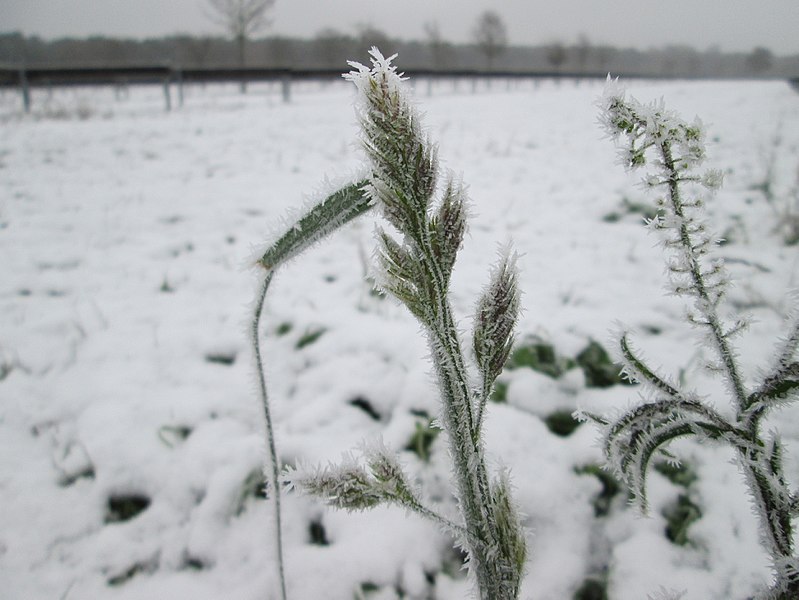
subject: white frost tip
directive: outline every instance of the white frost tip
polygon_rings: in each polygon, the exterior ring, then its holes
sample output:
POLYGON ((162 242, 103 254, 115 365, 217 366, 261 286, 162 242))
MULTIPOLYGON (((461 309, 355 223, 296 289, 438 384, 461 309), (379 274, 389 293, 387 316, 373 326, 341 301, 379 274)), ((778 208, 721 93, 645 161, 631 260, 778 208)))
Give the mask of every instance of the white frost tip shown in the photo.
POLYGON ((608 73, 603 92, 603 98, 610 98, 615 97, 624 98, 626 91, 624 86, 619 81, 619 76, 613 78, 610 73, 608 73))
POLYGON ((396 66, 392 65, 392 61, 398 56, 396 53, 387 58, 382 55, 378 48, 373 46, 369 51, 372 68, 355 61, 348 61, 348 63, 354 70, 342 75, 345 79, 354 83, 360 88, 360 83, 371 76, 381 74, 387 75, 392 77, 399 81, 406 79, 403 73, 397 74, 396 70, 396 66))
POLYGON ((349 65, 354 69, 348 73, 343 74, 344 79, 354 84, 358 91, 359 100, 356 104, 356 112, 360 114, 368 113, 368 108, 378 97, 386 96, 404 97, 401 86, 402 82, 407 79, 401 73, 397 73, 396 68, 392 63, 398 54, 385 58, 377 48, 373 47, 370 51, 372 68, 354 61, 349 61, 349 65))

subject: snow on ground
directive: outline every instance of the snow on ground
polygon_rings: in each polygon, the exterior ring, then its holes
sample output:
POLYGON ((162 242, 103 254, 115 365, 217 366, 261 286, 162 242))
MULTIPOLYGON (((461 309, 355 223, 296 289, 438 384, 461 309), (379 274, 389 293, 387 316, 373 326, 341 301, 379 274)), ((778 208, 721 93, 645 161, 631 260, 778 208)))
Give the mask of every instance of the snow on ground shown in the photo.
MULTIPOLYGON (((187 87, 185 106, 167 113, 158 89, 37 91, 32 115, 22 116, 15 92, 0 94, 0 580, 9 599, 275 599, 271 504, 259 495, 264 433, 245 333, 257 276, 248 267, 254 248, 279 231, 284 213, 362 166, 349 86, 302 86, 285 105, 277 89, 254 85, 245 97, 232 86, 187 87)), ((634 177, 615 164, 614 149, 595 124, 599 83, 455 85, 417 86, 419 102, 446 167, 463 176, 472 200, 470 232, 453 275, 453 303, 465 329, 498 247, 511 240, 521 255, 524 314, 519 327, 520 342, 537 335, 571 358, 593 339, 605 346, 617 320, 636 329, 635 343, 652 361, 710 394, 724 411, 723 388, 705 375, 679 300, 663 296, 663 257, 632 207, 646 200, 634 177)), ((770 577, 742 482, 726 449, 681 443, 674 448, 698 475, 686 489, 655 472, 650 476, 652 513, 646 518, 626 506, 623 491, 609 498, 603 512, 596 507, 604 484, 591 470, 601 459, 590 424, 563 438, 550 432, 544 420, 554 412, 583 406, 608 412, 636 401, 634 387, 588 388, 579 368, 556 380, 524 367, 503 374, 507 403, 490 405, 486 433, 491 465, 509 467, 529 533, 530 556, 522 598, 569 599, 586 580, 607 578, 610 599, 642 600, 662 587, 688 590, 687 599, 744 598, 770 577), (666 539, 664 515, 683 494, 702 512, 682 547, 666 539)), ((369 215, 295 261, 274 280, 265 318, 265 353, 279 450, 284 462, 328 463, 378 437, 395 450, 442 512, 453 514, 443 436, 416 454, 407 448, 424 439, 428 418, 437 416, 437 399, 419 327, 400 306, 372 294, 368 282, 375 220, 369 215)), ((757 322, 738 344, 750 375, 766 365, 799 273, 796 247, 782 244, 774 212, 757 189, 772 163, 775 196, 789 198, 799 163, 799 95, 781 82, 634 82, 629 88, 641 101, 664 97, 670 107, 708 123, 710 166, 725 169, 727 182, 710 207, 716 229, 729 242, 720 249, 738 283, 728 296, 733 311, 751 311, 757 322)), ((292 598, 465 598, 470 590, 448 536, 418 518, 391 507, 355 515, 327 509, 311 498, 284 495, 288 587, 292 598)), ((774 422, 787 439, 790 480, 799 482, 799 414, 788 408, 774 422)))

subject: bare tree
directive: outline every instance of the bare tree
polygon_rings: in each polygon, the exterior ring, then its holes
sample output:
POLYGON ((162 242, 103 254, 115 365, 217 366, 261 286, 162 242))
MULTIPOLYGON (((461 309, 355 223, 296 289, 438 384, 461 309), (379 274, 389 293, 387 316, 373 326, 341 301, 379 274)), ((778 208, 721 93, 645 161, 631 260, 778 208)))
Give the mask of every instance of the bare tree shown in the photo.
POLYGON ((189 35, 181 35, 176 38, 177 50, 180 63, 184 67, 188 66, 201 68, 205 66, 214 44, 213 38, 206 36, 197 37, 189 35))
POLYGON ((354 52, 355 41, 352 37, 333 28, 325 28, 316 33, 313 42, 313 52, 317 61, 326 67, 342 67, 346 65, 350 55, 350 52, 354 52))
POLYGON ((559 71, 561 66, 564 64, 567 58, 567 52, 565 47, 561 44, 556 42, 547 47, 546 52, 548 62, 553 66, 555 71, 559 71))
POLYGON ((601 70, 607 71, 608 67, 618 54, 618 51, 615 47, 606 45, 595 46, 594 53, 596 61, 601 70))
POLYGON ((369 22, 356 24, 357 37, 356 35, 357 50, 354 56, 356 60, 367 65, 370 57, 368 53, 370 48, 377 47, 388 56, 396 52, 397 46, 397 41, 392 39, 388 34, 370 23, 369 22))
POLYGON ((576 61, 581 71, 585 71, 592 50, 590 42, 587 36, 582 32, 578 37, 578 41, 575 50, 576 61))
MULTIPOLYGON (((276 0, 207 0, 211 9, 209 17, 214 21, 227 29, 237 43, 239 64, 242 69, 246 66, 246 43, 252 35, 270 25, 271 21, 267 16, 268 11, 272 8, 276 0)), ((242 92, 246 91, 246 81, 242 79, 241 86, 242 92)))
POLYGON ((767 48, 761 47, 757 47, 746 57, 746 64, 752 73, 756 74, 760 74, 767 71, 772 67, 774 60, 773 54, 767 48))
POLYGON ((451 44, 445 41, 441 33, 438 23, 434 21, 424 23, 424 31, 432 58, 432 63, 435 68, 440 69, 444 67, 448 61, 451 50, 451 44))
POLYGON ((493 11, 485 11, 479 16, 473 32, 473 36, 476 43, 481 52, 486 56, 488 69, 492 69, 495 58, 505 50, 508 41, 507 36, 507 29, 502 19, 499 14, 493 11))

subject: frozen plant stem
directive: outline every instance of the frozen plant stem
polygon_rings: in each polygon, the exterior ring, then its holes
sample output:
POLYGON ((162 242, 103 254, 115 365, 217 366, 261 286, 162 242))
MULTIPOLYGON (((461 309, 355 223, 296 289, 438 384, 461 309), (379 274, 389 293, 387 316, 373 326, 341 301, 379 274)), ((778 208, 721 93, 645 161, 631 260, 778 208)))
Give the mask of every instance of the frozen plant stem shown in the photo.
POLYGON ((518 596, 526 555, 525 539, 504 473, 491 483, 485 461, 481 431, 485 403, 508 356, 519 306, 515 257, 504 253, 478 305, 474 321, 473 350, 479 373, 479 385, 472 384, 448 295, 451 274, 466 228, 465 191, 451 176, 439 190, 437 150, 422 133, 418 115, 406 96, 401 77, 390 61, 372 48, 372 68, 351 62, 355 70, 344 76, 356 85, 360 93, 359 113, 363 144, 372 170, 363 189, 395 232, 378 231, 379 286, 406 306, 426 332, 440 392, 442 424, 447 433, 461 524, 451 523, 426 506, 412 488, 396 459, 383 446, 365 450, 366 467, 348 464, 307 471, 291 470, 287 477, 292 486, 325 499, 330 505, 350 510, 366 509, 382 503, 398 505, 429 518, 454 535, 467 552, 469 567, 482 600, 515 600, 518 596))
POLYGON ((262 360, 259 336, 260 320, 268 288, 274 273, 273 269, 266 269, 256 302, 252 324, 252 341, 255 359, 257 367, 258 388, 264 415, 267 445, 267 449, 270 459, 270 467, 269 478, 273 498, 274 514, 275 540, 277 559, 277 567, 279 580, 281 599, 286 600, 287 596, 286 590, 282 537, 282 527, 280 481, 279 476, 280 466, 278 460, 265 377, 262 360))
POLYGON ((266 439, 270 465, 266 474, 272 491, 274 507, 274 534, 281 599, 287 599, 282 534, 280 462, 278 458, 260 343, 260 322, 268 290, 276 269, 339 228, 370 209, 370 202, 360 191, 365 182, 358 182, 344 187, 334 192, 312 207, 280 237, 268 247, 258 261, 258 265, 263 268, 262 278, 255 304, 251 326, 251 338, 258 382, 258 390, 264 415, 266 439))
POLYGON ((735 450, 759 519, 762 543, 771 557, 775 577, 771 589, 764 592, 763 598, 786 600, 799 598, 799 561, 793 546, 793 519, 797 514, 797 500, 783 477, 782 446, 776 433, 766 440, 761 431, 761 421, 768 411, 799 397, 799 362, 794 361, 799 339, 799 319, 788 325, 788 334, 775 353, 772 370, 752 392, 747 390, 731 339, 748 325, 743 318, 729 326, 718 313, 729 279, 722 261, 710 258, 716 243, 708 232, 703 213, 704 202, 698 191, 691 200, 685 200, 687 186, 715 189, 721 184, 721 174, 711 171, 699 176, 695 171, 705 157, 702 123, 687 124, 661 104, 642 105, 611 84, 603 100, 601 120, 612 138, 624 140, 621 150, 622 163, 630 169, 650 163, 655 171, 643 181, 648 188, 666 190, 657 203, 661 213, 647 224, 662 237, 664 247, 670 255, 668 266, 671 292, 693 300, 687 316, 689 322, 704 332, 704 340, 719 362, 707 365, 724 378, 737 418, 729 421, 693 391, 680 389, 659 375, 636 355, 625 332, 619 340, 626 375, 644 384, 651 398, 610 423, 600 418, 594 419, 604 427, 604 447, 609 467, 629 485, 641 507, 646 510, 646 471, 650 458, 673 438, 696 434, 701 441, 709 439, 727 443, 735 450))
POLYGON ((382 211, 384 217, 401 236, 401 243, 384 231, 379 232, 382 287, 403 303, 425 328, 441 394, 443 425, 448 435, 457 496, 466 534, 462 541, 468 552, 469 567, 474 572, 481 599, 510 600, 518 596, 526 549, 523 535, 504 478, 491 486, 486 466, 480 427, 485 399, 507 358, 518 311, 518 297, 514 259, 505 256, 491 285, 487 288, 475 319, 474 348, 484 384, 475 392, 466 366, 458 332, 448 296, 451 273, 466 227, 465 191, 450 177, 444 186, 442 199, 434 206, 439 174, 436 148, 424 135, 415 109, 405 95, 401 78, 391 61, 372 49, 372 68, 353 62, 354 71, 345 76, 357 86, 361 95, 360 118, 364 146, 373 170, 366 191, 382 211), (492 316, 500 325, 487 320, 492 316))
MULTIPOLYGON (((721 264, 712 267, 718 271, 703 274, 700 260, 712 243, 705 236, 705 226, 686 217, 680 190, 681 175, 676 166, 672 150, 672 141, 667 137, 659 141, 659 149, 667 175, 668 191, 668 199, 676 223, 679 223, 679 243, 676 247, 688 269, 697 304, 704 320, 696 323, 710 329, 717 353, 721 358, 739 408, 743 408, 746 403, 746 396, 733 351, 729 343, 730 334, 725 332, 718 314, 717 307, 726 282, 723 278, 717 282, 706 282, 705 275, 721 275, 721 264), (694 239, 697 233, 701 239, 694 239)), ((698 128, 695 132, 688 132, 685 137, 699 136, 698 128)), ((672 270, 678 274, 680 267, 672 265, 672 270)), ((682 288, 676 287, 675 292, 683 293, 682 288)))

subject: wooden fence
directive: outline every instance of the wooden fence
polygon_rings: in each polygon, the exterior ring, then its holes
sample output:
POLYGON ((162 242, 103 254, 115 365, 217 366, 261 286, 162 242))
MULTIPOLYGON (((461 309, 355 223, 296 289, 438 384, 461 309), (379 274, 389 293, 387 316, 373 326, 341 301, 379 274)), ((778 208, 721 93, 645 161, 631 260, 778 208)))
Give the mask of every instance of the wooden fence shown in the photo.
MULTIPOLYGON (((292 83, 302 81, 333 81, 341 79, 341 69, 243 68, 219 68, 183 69, 167 66, 91 67, 41 67, 29 68, 0 65, 0 87, 15 87, 19 89, 25 111, 29 112, 31 108, 31 89, 76 86, 100 86, 157 85, 162 87, 167 112, 173 108, 172 92, 176 89, 178 105, 183 104, 183 84, 191 83, 236 82, 244 88, 248 82, 280 82, 283 101, 290 102, 292 83)), ((526 80, 551 79, 604 79, 607 74, 595 72, 451 70, 409 69, 404 72, 413 80, 433 80, 440 79, 476 81, 480 79, 526 80)), ((663 76, 637 73, 613 73, 627 79, 636 78, 663 79, 663 76)), ((787 81, 799 91, 799 77, 787 81)), ((685 76, 674 76, 680 79, 690 78, 685 76)))

